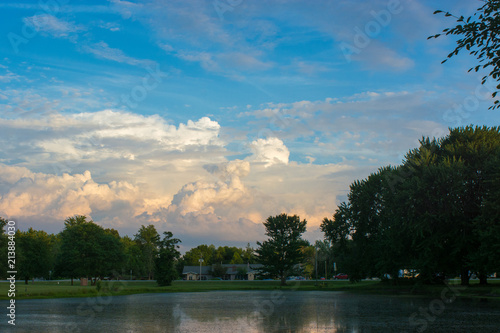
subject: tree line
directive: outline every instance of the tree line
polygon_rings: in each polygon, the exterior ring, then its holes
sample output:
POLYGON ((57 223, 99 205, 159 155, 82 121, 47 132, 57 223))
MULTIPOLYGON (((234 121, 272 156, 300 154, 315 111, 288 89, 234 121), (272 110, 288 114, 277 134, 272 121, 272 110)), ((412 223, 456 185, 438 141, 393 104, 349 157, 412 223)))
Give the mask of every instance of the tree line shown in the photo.
MULTIPOLYGON (((203 259, 202 265, 213 265, 213 275, 222 277, 225 273, 224 264, 254 264, 262 260, 257 251, 248 244, 245 249, 236 247, 207 245, 200 245, 188 251, 182 256, 178 250, 180 241, 169 231, 163 233, 162 238, 153 225, 141 226, 133 238, 126 236, 121 237, 116 229, 105 229, 83 215, 75 215, 64 220, 64 228, 59 234, 49 234, 44 231, 30 228, 26 231, 17 230, 14 236, 16 252, 15 265, 18 275, 28 284, 29 280, 36 278, 55 279, 63 278, 78 279, 84 277, 90 279, 92 285, 106 277, 117 278, 142 278, 157 281, 159 285, 170 285, 172 281, 181 277, 183 266, 199 265, 199 259, 203 259)), ((7 258, 8 244, 9 240, 4 228, 8 221, 0 216, 0 252, 5 254, 4 258, 7 258)), ((7 260, 1 264, 0 277, 4 278, 7 271, 7 260)), ((241 278, 247 273, 241 272, 241 278)))
MULTIPOLYGON (((223 264, 264 264, 259 277, 279 278, 284 285, 286 277, 291 274, 311 276, 313 271, 311 267, 316 253, 312 245, 300 237, 305 230, 306 220, 301 221, 299 217, 283 214, 268 218, 264 223, 269 239, 261 243, 257 242, 259 248, 253 249, 249 244, 244 248, 208 245, 203 244, 189 250, 182 257, 178 250, 180 241, 169 231, 163 233, 162 238, 153 225, 141 226, 133 238, 126 236, 121 237, 116 229, 105 229, 82 215, 69 216, 64 222, 64 228, 59 234, 49 234, 44 231, 30 228, 26 231, 17 230, 14 236, 16 244, 16 268, 18 275, 28 284, 29 280, 36 278, 55 279, 64 278, 77 279, 84 277, 89 278, 92 285, 106 277, 119 278, 130 278, 134 277, 154 279, 161 285, 170 285, 172 281, 180 277, 184 266, 200 265, 199 259, 203 259, 202 266, 212 266, 212 275, 221 277, 226 273, 223 264)), ((7 254, 8 238, 4 229, 8 221, 0 217, 0 252, 7 254)), ((0 276, 8 271, 6 263, 2 262, 0 276)), ((239 275, 242 279, 247 273, 242 271, 239 275)))
POLYGON ((321 226, 326 238, 332 245, 334 254, 339 265, 354 281, 367 277, 391 277, 396 282, 402 270, 426 283, 438 282, 447 277, 460 276, 462 285, 468 285, 471 274, 477 274, 481 284, 486 284, 488 275, 500 270, 500 127, 468 127, 454 129, 444 138, 436 139, 422 138, 419 147, 408 152, 401 165, 384 167, 362 180, 357 180, 351 184, 347 202, 340 203, 332 219, 325 218, 321 226))
MULTIPOLYGON (((172 232, 165 232, 160 236, 153 225, 142 226, 135 235, 133 239, 128 236, 121 237, 116 229, 105 229, 82 215, 77 215, 65 219, 64 228, 59 234, 49 234, 42 230, 35 230, 31 227, 26 231, 17 230, 14 236, 16 249, 16 262, 15 266, 19 277, 24 278, 26 285, 30 279, 37 278, 55 279, 60 278, 71 278, 73 285, 73 279, 85 277, 90 279, 91 284, 95 285, 97 280, 106 277, 121 277, 125 276, 146 277, 150 279, 155 278, 160 285, 168 285, 180 275, 176 265, 180 257, 179 246, 180 240, 173 237, 172 232)), ((7 223, 6 219, 0 217, 0 251, 6 253, 8 240, 4 228, 7 223)), ((1 276, 7 273, 6 263, 2 262, 1 276)))

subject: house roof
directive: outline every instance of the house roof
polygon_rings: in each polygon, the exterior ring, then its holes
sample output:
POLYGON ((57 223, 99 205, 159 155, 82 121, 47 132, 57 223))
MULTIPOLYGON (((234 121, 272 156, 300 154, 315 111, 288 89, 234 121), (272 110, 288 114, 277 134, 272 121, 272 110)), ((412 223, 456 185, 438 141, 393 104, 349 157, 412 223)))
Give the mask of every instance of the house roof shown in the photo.
POLYGON ((247 273, 252 273, 254 272, 259 268, 263 266, 260 264, 249 264, 251 265, 245 264, 228 264, 226 265, 222 265, 222 266, 227 268, 226 274, 233 275, 233 274, 237 274, 239 268, 243 268, 245 269, 247 273))
MULTIPOLYGON (((184 266, 182 274, 189 274, 187 273, 196 274, 200 274, 200 266, 184 266)), ((204 275, 209 275, 212 269, 212 267, 210 266, 201 266, 201 274, 204 275)))

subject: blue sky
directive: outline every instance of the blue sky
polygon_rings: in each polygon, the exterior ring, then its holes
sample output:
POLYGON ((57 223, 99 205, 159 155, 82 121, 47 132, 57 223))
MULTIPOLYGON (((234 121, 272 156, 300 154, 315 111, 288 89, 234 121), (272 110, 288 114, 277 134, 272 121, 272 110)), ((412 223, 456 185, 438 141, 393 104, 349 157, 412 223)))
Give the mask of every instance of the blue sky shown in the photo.
POLYGON ((160 232, 169 230, 183 240, 185 249, 203 243, 242 245, 264 239, 261 223, 269 216, 284 212, 308 219, 307 239, 321 239, 318 227, 323 218, 332 216, 337 205, 345 199, 350 183, 388 164, 398 164, 422 136, 444 136, 448 128, 470 124, 494 126, 500 123, 499 111, 487 110, 491 102, 487 87, 479 85, 483 73, 467 73, 476 61, 464 53, 444 64, 440 63, 454 48, 454 38, 426 39, 453 24, 453 20, 432 13, 437 9, 448 10, 459 15, 470 15, 482 3, 478 1, 418 1, 414 0, 354 1, 249 1, 245 0, 171 1, 82 1, 56 0, 1 2, 0 85, 0 169, 0 214, 17 220, 21 229, 32 227, 52 232, 60 231, 65 217, 83 213, 102 225, 132 236, 142 224, 154 224, 160 232))

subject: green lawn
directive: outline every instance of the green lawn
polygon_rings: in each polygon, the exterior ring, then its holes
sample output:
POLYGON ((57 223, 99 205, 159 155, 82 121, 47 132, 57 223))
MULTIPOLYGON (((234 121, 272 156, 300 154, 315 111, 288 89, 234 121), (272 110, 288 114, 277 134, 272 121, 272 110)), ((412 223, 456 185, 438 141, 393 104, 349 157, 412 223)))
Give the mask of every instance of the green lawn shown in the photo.
MULTIPOLYGON (((156 283, 151 281, 106 281, 102 283, 102 287, 99 292, 95 286, 80 286, 79 281, 75 279, 75 286, 68 281, 59 282, 55 281, 47 282, 31 282, 27 285, 20 281, 16 282, 16 294, 15 299, 54 298, 71 297, 84 297, 104 295, 124 295, 142 293, 181 292, 201 292, 221 290, 269 290, 278 289, 291 291, 295 290, 308 291, 318 290, 329 291, 346 291, 354 293, 417 296, 439 296, 447 287, 442 285, 424 286, 416 286, 412 284, 394 286, 390 284, 374 281, 364 281, 354 284, 347 281, 321 281, 316 285, 315 281, 289 281, 290 286, 280 287, 279 281, 176 281, 170 287, 158 287, 156 283)), ((463 289, 456 289, 460 297, 484 297, 500 299, 500 280, 490 281, 489 286, 480 286, 473 282, 470 287, 463 289)), ((9 299, 8 294, 9 284, 3 281, 0 285, 0 299, 9 299)), ((450 284, 458 283, 458 281, 451 281, 450 284)))

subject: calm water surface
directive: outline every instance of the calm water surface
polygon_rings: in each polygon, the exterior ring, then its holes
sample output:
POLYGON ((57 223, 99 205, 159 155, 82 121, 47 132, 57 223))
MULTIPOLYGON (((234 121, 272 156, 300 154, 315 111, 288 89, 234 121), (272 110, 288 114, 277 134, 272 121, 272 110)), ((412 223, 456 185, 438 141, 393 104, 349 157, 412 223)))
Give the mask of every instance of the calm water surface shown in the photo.
POLYGON ((0 332, 213 332, 423 332, 500 332, 500 305, 499 301, 455 300, 452 293, 444 294, 446 303, 439 299, 431 299, 357 295, 339 292, 261 291, 226 291, 222 292, 149 294, 124 296, 70 299, 35 300, 17 300, 16 330, 10 328, 5 317, 0 325, 0 332))

